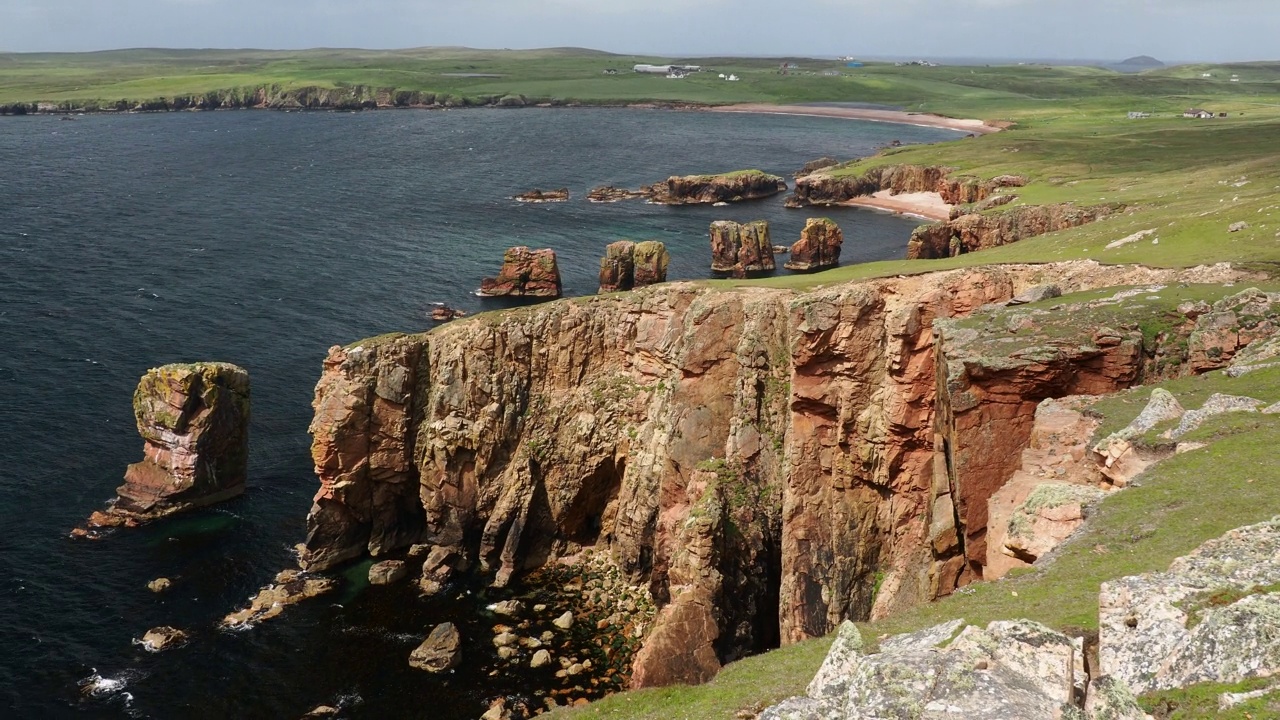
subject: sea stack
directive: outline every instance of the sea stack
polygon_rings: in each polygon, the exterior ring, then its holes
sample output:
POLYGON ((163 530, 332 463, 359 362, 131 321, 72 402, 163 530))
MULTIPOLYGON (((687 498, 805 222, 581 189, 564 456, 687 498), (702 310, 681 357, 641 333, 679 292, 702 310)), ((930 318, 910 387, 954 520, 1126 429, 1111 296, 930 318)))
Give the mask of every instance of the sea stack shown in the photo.
POLYGON ((599 293, 604 293, 643 287, 659 283, 665 282, 670 259, 664 243, 657 241, 646 241, 638 243, 622 240, 609 245, 601 261, 599 293))
POLYGON ((743 224, 731 221, 716 221, 711 224, 710 231, 712 254, 712 271, 719 273, 726 273, 739 278, 756 273, 773 272, 776 268, 768 221, 759 220, 743 224))
POLYGON ((801 239, 791 247, 791 259, 783 265, 787 270, 800 271, 815 271, 838 266, 843 238, 842 231, 836 223, 827 218, 810 218, 801 234, 801 239))
POLYGON ((144 459, 127 467, 123 484, 117 490, 118 496, 106 511, 92 514, 89 527, 132 525, 229 499, 244 492, 247 474, 250 385, 248 371, 229 363, 172 364, 150 370, 141 378, 132 402, 138 430, 144 441, 144 459))
POLYGON ((496 278, 485 278, 478 293, 481 297, 524 297, 557 298, 561 295, 562 285, 555 251, 550 249, 530 250, 527 246, 509 248, 504 255, 503 267, 496 278))

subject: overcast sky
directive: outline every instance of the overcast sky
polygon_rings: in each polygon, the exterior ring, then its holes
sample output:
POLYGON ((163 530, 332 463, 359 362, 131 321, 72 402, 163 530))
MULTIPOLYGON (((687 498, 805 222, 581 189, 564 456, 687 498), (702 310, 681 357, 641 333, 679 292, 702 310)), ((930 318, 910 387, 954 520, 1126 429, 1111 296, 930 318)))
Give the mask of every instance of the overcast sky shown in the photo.
POLYGON ((0 51, 74 51, 138 47, 300 48, 319 47, 395 48, 440 45, 503 48, 578 46, 621 52, 669 55, 839 55, 1117 59, 1145 53, 1166 60, 1280 60, 1280 0, 645 0, 182 0, 0 0, 0 51))

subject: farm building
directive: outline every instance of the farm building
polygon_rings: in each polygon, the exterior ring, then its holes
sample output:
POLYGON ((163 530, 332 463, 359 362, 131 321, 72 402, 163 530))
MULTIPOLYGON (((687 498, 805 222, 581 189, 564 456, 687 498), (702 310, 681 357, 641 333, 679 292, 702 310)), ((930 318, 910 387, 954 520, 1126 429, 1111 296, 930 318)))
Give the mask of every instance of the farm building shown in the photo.
POLYGON ((1215 113, 1202 109, 1192 108, 1183 113, 1183 118, 1200 119, 1212 119, 1215 117, 1215 113))

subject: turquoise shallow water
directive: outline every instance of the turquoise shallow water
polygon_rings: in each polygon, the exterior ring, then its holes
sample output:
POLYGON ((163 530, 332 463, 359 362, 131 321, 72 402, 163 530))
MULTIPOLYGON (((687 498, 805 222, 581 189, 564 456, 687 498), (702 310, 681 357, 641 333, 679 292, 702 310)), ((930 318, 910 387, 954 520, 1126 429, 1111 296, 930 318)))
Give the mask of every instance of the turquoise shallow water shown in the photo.
MULTIPOLYGON (((625 110, 474 111, 344 114, 229 113, 5 119, 0 125, 0 570, 0 707, 8 717, 296 718, 316 705, 342 703, 351 717, 476 718, 490 697, 527 690, 527 676, 486 677, 469 664, 442 680, 409 669, 404 659, 433 623, 453 617, 480 643, 486 621, 472 613, 474 601, 422 603, 407 589, 366 589, 358 582, 247 633, 220 633, 212 626, 290 562, 315 485, 308 453, 311 393, 327 347, 390 331, 426 329, 431 302, 442 301, 473 311, 492 307, 469 295, 483 276, 497 272, 503 249, 518 243, 557 249, 568 294, 592 293, 602 247, 617 238, 662 239, 672 251, 671 279, 707 277, 707 227, 712 219, 770 219, 779 243, 795 239, 808 214, 782 209, 781 198, 726 208, 671 208, 634 203, 595 206, 579 199, 599 184, 635 186, 675 174, 755 167, 785 175, 814 157, 864 155, 892 141, 925 142, 957 137, 949 131, 827 119, 625 110), (141 454, 129 401, 138 378, 149 366, 195 359, 235 361, 251 370, 255 398, 248 494, 217 508, 91 543, 69 541, 65 533, 111 496, 126 466, 141 454), (193 643, 164 655, 146 655, 130 641, 161 623, 191 630, 193 643), (571 187, 577 199, 567 204, 526 206, 506 198, 534 187, 571 187), (153 596, 144 585, 158 575, 176 579, 172 592, 153 596)), ((845 263, 902 256, 914 221, 849 208, 828 213, 846 230, 845 263)))

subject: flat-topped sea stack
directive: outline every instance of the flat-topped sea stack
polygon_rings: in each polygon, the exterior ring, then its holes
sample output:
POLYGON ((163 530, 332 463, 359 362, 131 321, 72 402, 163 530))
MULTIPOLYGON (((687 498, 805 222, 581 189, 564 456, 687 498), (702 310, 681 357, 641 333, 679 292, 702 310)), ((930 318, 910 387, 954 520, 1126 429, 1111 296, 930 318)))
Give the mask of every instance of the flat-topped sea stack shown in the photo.
POLYGON ((739 278, 753 274, 773 272, 776 268, 768 221, 759 220, 743 224, 731 221, 716 221, 710 225, 710 236, 712 252, 712 271, 719 273, 726 273, 739 278))
POLYGON ((222 501, 244 493, 247 473, 250 383, 247 371, 230 363, 171 364, 147 371, 134 393, 133 406, 138 430, 144 441, 144 459, 129 466, 117 497, 105 512, 95 512, 88 522, 89 528, 132 525, 222 501))
POLYGON ((802 232, 801 237, 790 249, 791 259, 783 266, 789 270, 805 272, 821 270, 838 266, 843 239, 843 233, 837 224, 828 218, 810 218, 802 232))
POLYGON ((555 252, 551 249, 532 250, 524 246, 509 248, 504 255, 503 267, 497 277, 483 279, 478 294, 483 297, 525 297, 558 298, 563 290, 555 252))
POLYGON ((664 243, 657 241, 646 241, 638 243, 622 240, 609 245, 601 261, 599 293, 603 293, 634 289, 665 282, 670 259, 664 243))
POLYGON ((537 189, 513 197, 513 199, 519 202, 526 203, 540 203, 565 202, 570 199, 570 191, 566 188, 545 191, 537 189))
POLYGON ((672 205, 731 203, 768 197, 787 191, 787 184, 783 178, 756 170, 743 170, 717 175, 672 176, 664 183, 658 183, 646 188, 654 203, 672 205))

